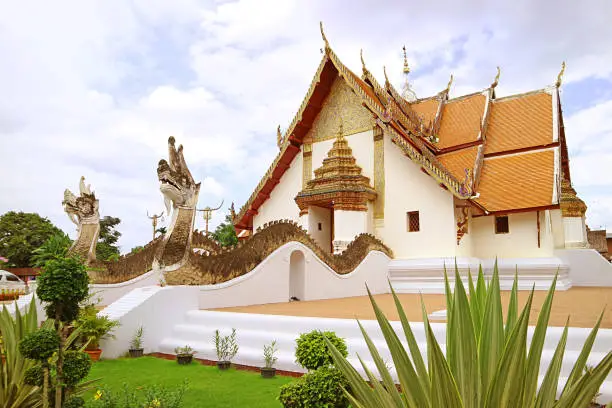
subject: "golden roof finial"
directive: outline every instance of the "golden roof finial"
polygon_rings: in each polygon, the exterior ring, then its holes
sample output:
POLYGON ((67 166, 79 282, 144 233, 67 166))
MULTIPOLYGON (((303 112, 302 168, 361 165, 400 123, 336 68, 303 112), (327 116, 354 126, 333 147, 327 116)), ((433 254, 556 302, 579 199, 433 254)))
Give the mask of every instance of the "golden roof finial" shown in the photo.
POLYGON ((497 73, 493 82, 490 86, 490 88, 494 89, 498 85, 501 71, 499 65, 497 68, 497 73))
POLYGON ((403 69, 404 74, 406 74, 410 73, 410 70, 407 59, 407 53, 405 45, 403 47, 403 56, 404 60, 403 69))
POLYGON ((320 22, 320 29, 323 40, 325 44, 325 48, 326 50, 330 49, 329 43, 326 37, 323 28, 323 24, 321 20, 320 22))
POLYGON ((386 68, 387 67, 383 66, 383 70, 386 84, 387 83, 390 83, 387 75, 386 68))
POLYGON ((557 80, 555 85, 558 89, 560 87, 562 83, 562 79, 565 71, 566 65, 565 61, 562 62, 561 70, 558 75, 557 80))
POLYGON ((362 65, 362 70, 364 75, 368 73, 369 71, 367 70, 363 56, 363 49, 360 49, 360 57, 362 65))
POLYGON ((339 129, 337 137, 337 141, 340 141, 344 140, 343 133, 344 133, 343 128, 343 123, 341 120, 339 127, 339 129))
POLYGON ((445 92, 448 94, 449 92, 454 79, 453 73, 452 75, 451 73, 449 81, 446 88, 445 92))
POLYGON ((282 136, 281 132, 280 125, 278 125, 277 130, 277 147, 279 147, 280 149, 282 142, 282 136))

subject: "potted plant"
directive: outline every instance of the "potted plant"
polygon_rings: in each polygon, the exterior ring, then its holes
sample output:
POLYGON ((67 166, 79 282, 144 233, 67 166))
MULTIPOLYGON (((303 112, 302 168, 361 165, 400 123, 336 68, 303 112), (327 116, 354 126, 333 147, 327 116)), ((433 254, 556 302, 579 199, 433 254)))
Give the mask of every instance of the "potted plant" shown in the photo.
POLYGON ((176 347, 174 351, 176 355, 178 364, 181 365, 187 365, 192 363, 193 357, 193 355, 197 352, 188 345, 187 345, 183 347, 176 347))
POLYGON ((279 350, 276 347, 276 340, 273 340, 270 345, 264 345, 264 356, 265 366, 261 368, 261 376, 264 378, 273 378, 275 375, 276 369, 273 367, 277 360, 277 357, 275 357, 275 353, 279 350))
POLYGON ((217 365, 220 370, 228 370, 231 364, 231 360, 235 357, 237 353, 239 348, 236 339, 236 329, 232 328, 232 334, 227 336, 221 336, 219 330, 215 330, 215 344, 216 352, 218 359, 217 365))
POLYGON ((135 358, 143 356, 142 339, 143 335, 143 326, 140 326, 136 331, 130 342, 130 346, 129 353, 130 357, 135 358))
POLYGON ((118 321, 111 320, 106 316, 98 316, 96 308, 92 305, 87 305, 80 311, 79 316, 74 326, 79 328, 81 333, 81 342, 86 345, 85 352, 90 355, 91 359, 94 361, 98 361, 102 352, 102 351, 99 347, 99 343, 102 338, 109 337, 115 337, 109 334, 116 327, 120 325, 118 321))

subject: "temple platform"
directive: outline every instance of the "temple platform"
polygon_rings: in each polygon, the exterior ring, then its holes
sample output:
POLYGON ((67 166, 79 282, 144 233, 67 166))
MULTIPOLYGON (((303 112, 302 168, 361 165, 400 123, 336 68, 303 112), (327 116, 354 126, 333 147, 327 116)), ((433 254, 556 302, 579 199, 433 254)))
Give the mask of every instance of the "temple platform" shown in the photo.
MULTIPOLYGON (((550 318, 549 326, 564 326, 569 315, 571 327, 593 328, 601 311, 605 309, 601 328, 612 328, 612 288, 573 287, 564 291, 556 291, 550 318)), ((262 314, 351 319, 358 318, 364 320, 370 320, 375 318, 368 296, 360 296, 335 299, 266 304, 242 307, 235 307, 211 309, 217 311, 262 314)), ((422 320, 420 294, 398 294, 409 320, 414 322, 422 320)), ((441 294, 422 294, 428 314, 446 309, 445 295, 441 294)), ((388 294, 374 295, 377 302, 390 320, 399 320, 392 296, 388 294)), ((535 325, 537 317, 546 296, 546 291, 535 291, 530 321, 530 325, 535 325)), ((530 291, 518 291, 519 307, 523 307, 530 291)), ((502 300, 505 313, 510 297, 510 291, 502 291, 502 300)))

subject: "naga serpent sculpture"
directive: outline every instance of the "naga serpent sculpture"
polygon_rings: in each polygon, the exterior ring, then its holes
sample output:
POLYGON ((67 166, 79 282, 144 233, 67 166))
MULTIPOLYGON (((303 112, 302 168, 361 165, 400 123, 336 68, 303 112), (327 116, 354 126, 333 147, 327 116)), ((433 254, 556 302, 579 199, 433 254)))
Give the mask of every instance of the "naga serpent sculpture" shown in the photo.
POLYGON ((207 235, 194 229, 196 209, 201 183, 196 183, 184 160, 182 144, 176 148, 174 136, 168 139, 169 158, 160 160, 157 169, 161 192, 164 198, 167 214, 171 214, 171 221, 166 233, 150 242, 139 252, 125 255, 114 261, 95 260, 95 249, 99 227, 98 201, 81 179, 81 197, 77 198, 67 190, 64 201, 64 208, 78 228, 79 236, 72 252, 88 248, 89 277, 93 283, 115 283, 124 282, 156 269, 169 285, 196 285, 221 283, 248 273, 276 249, 289 242, 299 242, 308 247, 324 262, 340 275, 353 271, 370 251, 378 250, 392 257, 392 251, 373 235, 363 234, 356 237, 342 254, 334 255, 323 250, 306 231, 292 221, 285 220, 268 223, 246 240, 231 248, 224 248, 207 235), (88 225, 94 226, 93 231, 85 233, 88 225))

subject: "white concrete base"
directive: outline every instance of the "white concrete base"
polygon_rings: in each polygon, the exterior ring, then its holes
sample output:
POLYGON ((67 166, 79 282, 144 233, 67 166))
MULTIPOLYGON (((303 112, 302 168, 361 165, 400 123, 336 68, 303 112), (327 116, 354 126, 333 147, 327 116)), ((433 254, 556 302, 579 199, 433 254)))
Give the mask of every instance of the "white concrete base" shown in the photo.
MULTIPOLYGON (((454 284, 455 261, 461 276, 466 278, 463 282, 467 284, 467 275, 469 269, 475 280, 481 263, 486 278, 491 278, 495 259, 466 258, 431 258, 429 259, 399 259, 391 260, 389 264, 389 277, 394 290, 400 293, 444 293, 444 269, 446 268, 452 288, 454 284)), ((568 265, 559 258, 514 258, 498 259, 498 266, 501 290, 510 290, 513 284, 515 273, 518 267, 519 290, 530 290, 533 286, 537 290, 548 290, 556 273, 559 273, 556 288, 560 290, 567 290, 573 285, 570 279, 568 265)))
POLYGON ((609 262, 594 249, 566 249, 556 251, 555 255, 569 266, 569 276, 574 286, 585 286, 608 287, 612 287, 612 263, 609 262))
POLYGON ((160 275, 159 271, 152 270, 144 274, 125 282, 110 284, 90 284, 90 294, 93 294, 96 301, 99 306, 105 306, 109 305, 135 289, 150 286, 157 285, 160 279, 160 275))
MULTIPOLYGON (((263 346, 276 339, 279 351, 276 368, 289 371, 305 372, 295 361, 295 341, 299 334, 317 329, 334 331, 347 342, 349 353, 349 360, 365 378, 365 374, 357 358, 358 353, 372 372, 377 372, 356 321, 352 319, 338 319, 283 316, 204 311, 193 310, 186 313, 182 323, 176 325, 159 344, 159 352, 174 354, 174 347, 189 345, 195 349, 197 358, 216 360, 213 338, 215 329, 219 329, 222 334, 229 334, 232 328, 236 328, 240 352, 232 362, 257 367, 263 366, 263 346)), ((563 386, 590 330, 570 327, 561 373, 559 388, 563 386)), ((540 382, 550 362, 563 329, 558 327, 549 327, 540 366, 540 382)), ((612 343, 612 330, 600 329, 587 364, 595 365, 602 360, 612 343)), ((361 322, 373 341, 381 355, 392 367, 392 360, 384 339, 376 321, 367 320, 361 322)), ((426 362, 426 340, 422 323, 410 324, 426 362)), ((600 388, 601 395, 598 401, 605 402, 612 400, 612 373, 600 388)), ((444 350, 446 323, 431 323, 436 337, 444 350)), ((392 322, 393 327, 403 340, 401 325, 397 322, 392 322)), ((530 342, 534 327, 529 327, 528 341, 530 342)), ((397 381, 396 373, 392 372, 393 378, 397 381)))

